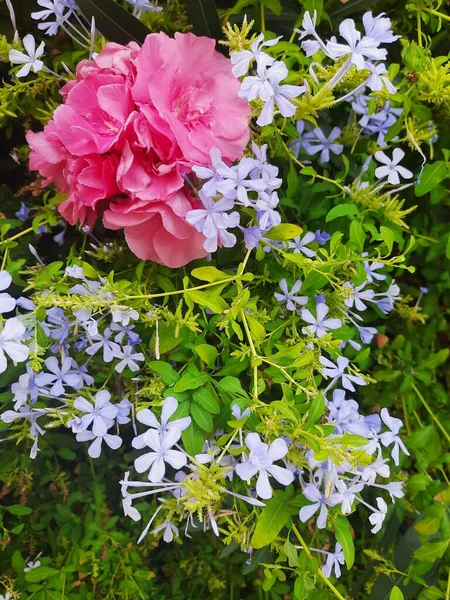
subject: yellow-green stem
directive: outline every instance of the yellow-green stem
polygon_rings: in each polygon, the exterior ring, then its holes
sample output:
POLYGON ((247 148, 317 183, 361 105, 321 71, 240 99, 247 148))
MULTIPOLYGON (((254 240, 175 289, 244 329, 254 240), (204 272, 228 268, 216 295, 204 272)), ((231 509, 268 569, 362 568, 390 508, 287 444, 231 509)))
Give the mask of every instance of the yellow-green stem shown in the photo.
POLYGON ((448 442, 450 443, 450 435, 434 414, 433 412, 415 384, 413 382, 412 386, 416 394, 421 401, 424 406, 429 414, 436 425, 440 430, 448 442))
MULTIPOLYGON (((339 600, 345 600, 345 599, 325 575, 319 567, 317 573, 319 576, 339 600)), ((308 557, 308 558, 312 559, 313 557, 309 548, 303 539, 300 533, 293 523, 292 529, 297 538, 308 557)))

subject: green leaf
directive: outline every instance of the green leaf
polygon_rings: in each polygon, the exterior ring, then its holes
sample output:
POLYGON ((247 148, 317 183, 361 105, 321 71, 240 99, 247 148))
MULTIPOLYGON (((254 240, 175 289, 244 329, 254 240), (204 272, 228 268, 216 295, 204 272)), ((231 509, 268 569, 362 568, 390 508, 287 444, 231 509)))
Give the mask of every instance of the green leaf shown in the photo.
POLYGON ((235 377, 231 376, 226 376, 217 382, 218 387, 227 392, 248 398, 247 392, 243 389, 239 379, 235 377))
POLYGON ((158 328, 158 338, 156 338, 156 333, 153 335, 150 343, 152 350, 156 350, 156 340, 158 339, 159 348, 159 351, 162 355, 168 352, 180 344, 181 339, 175 337, 175 328, 173 324, 169 324, 161 323, 158 328))
POLYGON ((125 9, 111 0, 77 0, 78 6, 90 23, 93 16, 95 20, 95 24, 99 31, 110 41, 125 45, 132 41, 142 44, 151 32, 142 22, 125 9))
POLYGON ((450 351, 447 347, 437 352, 430 354, 429 358, 417 366, 421 369, 434 369, 447 361, 450 351))
POLYGON ((266 335, 265 327, 257 321, 257 319, 250 314, 246 314, 246 319, 248 323, 252 336, 258 341, 263 341, 266 335))
POLYGON ((445 553, 450 542, 450 539, 434 542, 426 543, 419 548, 415 551, 414 556, 417 560, 422 561, 429 563, 433 563, 436 560, 443 557, 444 553, 445 553))
POLYGON ((344 216, 354 216, 359 214, 358 208, 355 204, 351 203, 345 203, 343 204, 339 204, 329 211, 326 218, 326 222, 329 222, 337 218, 344 216))
POLYGON ((310 271, 306 277, 304 281, 301 289, 301 293, 310 295, 312 293, 326 285, 328 281, 327 277, 319 272, 315 271, 310 271))
POLYGON ((194 420, 199 427, 205 431, 210 432, 213 430, 213 422, 211 414, 199 404, 194 402, 191 405, 190 412, 194 420))
POLYGON ((401 590, 396 586, 394 586, 391 591, 389 598, 389 600, 404 600, 404 596, 401 590))
POLYGON ((308 410, 308 418, 305 424, 305 429, 307 429, 321 418, 323 414, 325 406, 325 400, 322 393, 313 399, 308 410))
POLYGON ((385 226, 381 226, 380 229, 380 233, 383 240, 387 247, 389 255, 392 252, 393 244, 395 241, 395 233, 389 228, 385 226))
POLYGON ((46 580, 50 577, 60 574, 60 571, 56 569, 43 565, 35 568, 25 574, 25 579, 26 581, 34 583, 46 580))
POLYGON ((218 314, 222 313, 229 308, 227 304, 223 298, 216 296, 212 295, 211 291, 206 292, 195 290, 194 291, 186 290, 184 294, 186 298, 191 300, 197 304, 204 307, 208 308, 214 312, 218 314))
POLYGON ((180 376, 170 364, 166 362, 162 361, 152 361, 148 363, 149 368, 160 376, 163 382, 170 386, 174 385, 180 378, 180 376))
POLYGON ((213 368, 216 360, 218 356, 218 352, 216 348, 208 344, 199 344, 193 348, 200 358, 207 364, 209 368, 213 368))
POLYGON ((420 197, 426 194, 436 187, 440 182, 447 178, 447 174, 448 172, 446 163, 443 161, 437 161, 431 164, 426 164, 425 166, 418 185, 414 187, 416 197, 420 197))
POLYGON ((396 119, 394 123, 388 130, 384 138, 386 143, 390 141, 399 134, 402 129, 404 125, 404 119, 401 117, 396 119))
POLYGON ((32 512, 32 508, 25 506, 15 504, 10 506, 4 507, 2 507, 10 513, 17 516, 23 516, 28 515, 32 512))
POLYGON ((208 389, 204 388, 200 388, 193 393, 193 400, 200 405, 207 411, 214 414, 218 414, 220 411, 220 407, 217 401, 212 393, 208 389))
POLYGON ((351 569, 354 563, 355 555, 355 550, 351 532, 350 524, 346 518, 342 516, 338 516, 334 523, 335 533, 336 539, 342 547, 347 568, 351 569))
POLYGON ((355 247, 356 251, 360 253, 362 252, 364 248, 365 234, 363 229, 361 225, 358 220, 352 220, 350 227, 350 240, 355 247))
POLYGON ((194 365, 190 365, 189 370, 184 373, 174 386, 174 392, 184 392, 184 391, 196 389, 207 383, 209 378, 207 374, 199 371, 194 365))
POLYGON ((269 230, 265 235, 268 239, 278 241, 283 241, 292 239, 302 234, 302 228, 293 224, 283 223, 276 226, 269 230))
MULTIPOLYGON (((214 0, 186 0, 189 21, 192 25, 194 33, 198 36, 205 36, 213 39, 217 41, 223 38, 223 34, 220 23, 215 2, 214 0)), ((217 45, 217 50, 225 54, 226 51, 224 47, 225 46, 217 45)))
POLYGON ((202 281, 210 282, 210 283, 223 280, 229 278, 229 276, 216 268, 217 267, 210 266, 206 267, 202 267, 196 268, 191 271, 191 276, 192 276, 202 281))
POLYGON ((256 549, 262 548, 273 541, 288 521, 290 516, 290 510, 287 503, 285 493, 276 490, 274 496, 267 503, 265 507, 259 515, 254 534, 251 540, 251 546, 256 549))
POLYGON ((191 425, 182 432, 182 436, 183 446, 186 451, 190 456, 194 456, 196 454, 201 453, 203 446, 205 436, 203 432, 192 422, 191 425))

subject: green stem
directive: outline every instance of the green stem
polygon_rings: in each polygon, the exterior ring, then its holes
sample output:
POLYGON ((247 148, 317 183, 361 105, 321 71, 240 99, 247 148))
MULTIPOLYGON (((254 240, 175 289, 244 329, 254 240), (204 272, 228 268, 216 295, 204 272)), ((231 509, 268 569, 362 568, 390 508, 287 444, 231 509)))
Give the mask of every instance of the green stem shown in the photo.
POLYGON ((15 240, 33 231, 33 227, 31 227, 7 239, 0 242, 0 246, 6 245, 10 242, 15 240))
POLYGON ((445 438, 450 444, 450 436, 444 427, 440 422, 431 409, 418 389, 413 382, 412 387, 424 406, 430 415, 432 419, 436 425, 441 431, 445 438))
POLYGON ((225 283, 229 283, 237 281, 241 276, 235 276, 226 278, 213 282, 190 288, 168 292, 154 294, 134 295, 136 296, 128 295, 124 296, 124 299, 130 300, 143 299, 151 299, 183 294, 187 292, 195 291, 209 288, 210 287, 217 286, 225 283))
POLYGON ((421 8, 423 11, 443 19, 449 21, 450 21, 450 16, 444 14, 433 9, 429 8, 421 8))
POLYGON ((252 356, 253 383, 253 397, 258 401, 258 368, 255 362, 259 357, 256 351, 251 334, 247 321, 244 310, 241 308, 240 314, 248 340, 252 356))
POLYGON ((419 47, 423 47, 422 44, 422 38, 421 19, 421 12, 419 9, 417 12, 417 27, 418 39, 418 43, 419 47))
MULTIPOLYGON (((319 576, 339 600, 345 600, 345 599, 325 575, 319 567, 317 573, 319 576)), ((307 545, 303 539, 300 533, 294 524, 292 524, 292 529, 297 538, 309 559, 312 559, 313 557, 307 545)))
POLYGON ((264 32, 265 30, 265 9, 264 4, 262 1, 260 4, 260 12, 261 28, 261 32, 264 32))

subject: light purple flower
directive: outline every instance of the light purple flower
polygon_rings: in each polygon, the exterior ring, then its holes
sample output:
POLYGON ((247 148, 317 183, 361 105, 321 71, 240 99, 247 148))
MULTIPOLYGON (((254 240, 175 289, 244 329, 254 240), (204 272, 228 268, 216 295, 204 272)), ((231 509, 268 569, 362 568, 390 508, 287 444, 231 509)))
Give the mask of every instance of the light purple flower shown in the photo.
POLYGON ((320 512, 317 521, 317 527, 320 529, 325 529, 328 515, 328 506, 333 506, 331 499, 327 498, 313 483, 308 483, 304 488, 302 493, 312 504, 302 507, 299 512, 300 521, 304 523, 310 519, 319 509, 320 512))
POLYGON ((81 431, 76 434, 76 438, 78 442, 92 441, 88 449, 88 453, 91 458, 98 458, 101 454, 102 446, 102 442, 105 442, 111 449, 116 450, 121 446, 122 440, 119 436, 106 433, 102 435, 96 435, 93 431, 85 430, 86 431, 81 431))
MULTIPOLYGON (((6 313, 14 310, 16 305, 16 301, 10 294, 6 293, 0 293, 0 314, 6 313)), ((7 271, 3 270, 0 273, 0 291, 2 292, 10 287, 12 280, 11 275, 7 271)))
POLYGON ((50 373, 39 373, 36 377, 36 384, 40 387, 53 384, 49 391, 50 394, 58 397, 65 393, 65 385, 76 389, 80 389, 83 385, 83 381, 79 374, 73 369, 73 359, 70 357, 66 357, 62 362, 60 367, 56 357, 50 357, 45 360, 44 365, 50 373))
POLYGON ((344 565, 345 563, 344 553, 340 544, 336 543, 335 549, 335 553, 327 552, 327 557, 325 565, 322 567, 322 571, 327 578, 331 577, 334 568, 335 575, 338 579, 341 575, 341 570, 340 565, 344 565))
POLYGON ((331 330, 340 328, 342 324, 341 320, 334 318, 326 318, 329 311, 329 307, 323 303, 316 304, 316 312, 317 316, 315 318, 309 309, 302 309, 301 316, 302 320, 310 324, 306 327, 302 329, 302 333, 313 335, 318 338, 322 337, 331 330))
POLYGON ((110 401, 111 396, 109 392, 105 390, 100 390, 95 396, 95 400, 94 405, 86 399, 82 397, 78 397, 74 403, 74 408, 85 413, 81 418, 83 428, 86 429, 92 424, 92 431, 95 436, 104 436, 109 428, 113 427, 114 421, 118 414, 117 406, 113 405, 110 401))
MULTIPOLYGON (((136 416, 137 421, 154 429, 162 436, 172 430, 176 430, 180 433, 188 427, 191 423, 191 417, 185 417, 171 421, 169 420, 176 411, 178 407, 178 401, 173 396, 168 396, 164 401, 161 413, 161 420, 159 421, 153 412, 148 409, 143 409, 138 412, 136 416)), ((145 447, 147 442, 145 440, 146 432, 135 437, 132 442, 132 446, 137 449, 141 449, 145 447)))
POLYGON ((355 65, 358 70, 364 69, 365 65, 365 59, 378 60, 384 60, 387 54, 387 50, 378 48, 380 42, 374 38, 365 36, 361 38, 361 33, 356 29, 354 19, 346 19, 339 24, 339 32, 348 44, 337 43, 336 39, 334 38, 327 42, 327 51, 335 59, 343 56, 350 55, 350 62, 355 65))
POLYGON ((396 185, 400 183, 400 176, 406 179, 410 179, 413 177, 413 173, 399 164, 405 155, 404 151, 399 147, 393 149, 392 159, 387 156, 383 151, 377 151, 375 154, 375 158, 378 162, 383 164, 384 166, 377 167, 375 171, 375 176, 379 179, 386 177, 389 183, 393 185, 396 185))
POLYGON ((135 352, 132 345, 125 345, 122 349, 118 355, 117 358, 121 359, 119 363, 115 367, 115 372, 122 373, 127 366, 132 372, 137 372, 140 368, 136 361, 142 361, 146 359, 143 354, 139 352, 135 352))
POLYGON ((307 304, 308 300, 308 296, 297 296, 297 293, 300 292, 302 285, 302 281, 298 280, 294 283, 291 290, 288 289, 288 285, 286 279, 282 279, 280 282, 280 287, 283 293, 275 292, 274 297, 280 302, 286 302, 286 306, 287 310, 292 311, 296 311, 296 304, 300 306, 307 304))
POLYGON ((316 253, 312 250, 306 247, 309 244, 315 241, 316 235, 312 232, 308 232, 302 237, 298 236, 294 238, 294 240, 288 242, 288 247, 293 250, 293 254, 302 253, 310 258, 314 257, 316 253))
POLYGON ((325 357, 321 356, 318 361, 325 367, 321 370, 323 375, 330 378, 335 382, 340 378, 342 381, 342 386, 349 391, 355 391, 353 384, 364 386, 367 384, 361 376, 357 376, 345 373, 345 371, 349 365, 349 361, 346 357, 340 356, 337 359, 337 365, 325 357))
POLYGON ((244 462, 236 465, 235 469, 238 476, 243 480, 248 481, 257 474, 259 474, 256 486, 256 492, 261 498, 268 499, 272 498, 272 489, 269 480, 269 474, 277 481, 285 486, 289 485, 293 481, 294 477, 293 473, 282 467, 272 464, 276 461, 284 457, 288 451, 287 443, 281 438, 277 439, 269 445, 261 441, 258 433, 249 433, 245 439, 245 444, 250 452, 248 459, 244 462))
POLYGON ((166 463, 174 468, 179 470, 187 464, 187 454, 178 450, 171 449, 178 441, 181 436, 181 430, 177 428, 173 428, 162 435, 155 429, 150 429, 144 434, 145 438, 145 444, 153 450, 144 454, 137 458, 134 463, 135 468, 138 473, 143 473, 149 470, 148 479, 154 483, 160 482, 164 477, 166 469, 166 463))
POLYGON ((389 431, 379 434, 379 439, 384 446, 387 447, 393 444, 391 455, 397 467, 399 464, 399 452, 401 449, 403 453, 409 456, 409 453, 401 439, 398 435, 399 431, 403 425, 403 422, 399 419, 392 417, 386 408, 383 408, 380 413, 382 421, 389 429, 389 431))
POLYGON ((337 138, 341 135, 341 131, 338 127, 334 127, 327 138, 320 128, 315 128, 308 136, 303 145, 305 152, 310 155, 321 153, 319 159, 322 164, 330 162, 330 152, 336 155, 342 154, 344 148, 342 144, 336 143, 337 138))

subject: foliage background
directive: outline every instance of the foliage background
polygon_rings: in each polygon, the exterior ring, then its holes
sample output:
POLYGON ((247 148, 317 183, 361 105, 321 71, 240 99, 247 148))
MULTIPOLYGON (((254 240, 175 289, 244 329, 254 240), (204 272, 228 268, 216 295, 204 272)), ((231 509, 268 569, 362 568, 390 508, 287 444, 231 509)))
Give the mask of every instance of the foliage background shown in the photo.
MULTIPOLYGON (((422 286, 428 288, 418 311, 405 309, 388 321, 361 366, 378 382, 363 389, 364 406, 394 407, 405 424, 405 441, 412 455, 401 475, 407 482, 407 496, 396 504, 395 514, 379 536, 372 536, 366 523, 353 514, 351 520, 355 533, 357 563, 350 572, 344 572, 342 582, 353 598, 381 600, 388 597, 394 582, 401 587, 405 598, 450 599, 449 520, 450 491, 449 472, 450 420, 448 398, 449 372, 446 363, 449 344, 447 321, 449 309, 449 196, 448 183, 450 100, 450 73, 433 82, 437 94, 419 94, 420 73, 428 68, 420 45, 408 46, 406 40, 416 43, 418 22, 423 32, 422 45, 428 47, 434 57, 448 53, 448 22, 426 11, 435 10, 448 15, 448 6, 427 2, 360 1, 276 0, 230 2, 223 0, 216 2, 223 16, 239 22, 245 12, 256 20, 256 31, 264 21, 266 29, 290 37, 293 24, 304 10, 323 10, 324 28, 335 27, 346 17, 358 19, 364 11, 387 12, 393 21, 394 30, 405 37, 391 51, 390 60, 400 65, 421 120, 434 119, 440 139, 434 148, 434 163, 444 163, 444 176, 419 195, 413 186, 404 192, 407 208, 417 204, 417 209, 405 218, 416 241, 408 263, 416 266, 415 274, 401 269, 395 276, 412 307, 422 286)), ((147 538, 138 548, 135 543, 138 534, 132 521, 121 517, 120 490, 117 484, 128 462, 119 451, 113 464, 104 457, 94 463, 70 434, 49 431, 43 449, 35 461, 11 446, 0 447, 0 584, 14 581, 21 598, 52 599, 128 598, 186 600, 192 598, 280 600, 293 597, 292 582, 278 581, 268 592, 263 589, 262 563, 271 561, 268 547, 256 552, 250 561, 232 545, 224 548, 213 536, 200 533, 181 544, 178 540, 170 545, 147 538), (36 575, 24 573, 25 559, 42 551, 44 568, 36 575)), ((7 94, 9 64, 0 62, 0 75, 6 86, 0 92, 0 181, 0 210, 5 218, 13 218, 20 202, 41 203, 26 167, 25 131, 34 119, 41 120, 53 107, 43 101, 39 90, 25 90, 13 97, 7 94), (10 156, 14 148, 19 154, 19 163, 10 156), (12 110, 18 118, 7 115, 12 110)), ((333 204, 334 185, 324 182, 310 184, 310 177, 291 170, 280 154, 279 164, 292 192, 283 204, 286 221, 308 224, 309 229, 348 230, 349 222, 346 216, 327 223, 325 219, 333 204)), ((164 14, 150 17, 147 23, 153 30, 189 30, 187 11, 182 0, 172 0, 164 14)), ((54 217, 55 230, 40 237, 37 248, 42 257, 65 258, 77 236, 75 230, 68 232, 63 246, 54 245, 53 237, 60 227, 54 217)), ((46 39, 48 53, 72 66, 80 57, 67 38, 46 39)), ((21 0, 17 8, 19 31, 40 35, 29 15, 36 5, 32 0, 21 0)), ((0 32, 12 36, 4 2, 0 6, 0 32)), ((36 243, 34 233, 14 250, 16 259, 27 255, 26 242, 36 243)), ((2 376, 1 385, 5 391, 16 374, 12 370, 2 376)), ((421 160, 417 153, 408 167, 417 172, 421 160)), ((332 165, 329 177, 339 177, 339 169, 332 165)), ((407 86, 398 91, 408 97, 407 86)), ((10 398, 3 392, 0 402, 10 398)))

